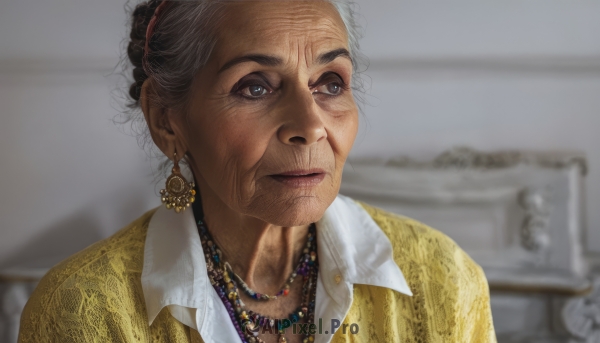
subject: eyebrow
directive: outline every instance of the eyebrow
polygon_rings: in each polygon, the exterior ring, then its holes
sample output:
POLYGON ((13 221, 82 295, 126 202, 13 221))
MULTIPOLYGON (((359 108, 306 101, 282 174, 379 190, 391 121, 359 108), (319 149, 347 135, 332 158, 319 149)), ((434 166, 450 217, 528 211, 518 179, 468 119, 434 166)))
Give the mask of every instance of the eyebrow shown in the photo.
MULTIPOLYGON (((218 73, 221 73, 226 70, 238 64, 248 62, 255 62, 261 65, 271 67, 280 65, 283 63, 283 59, 279 58, 279 57, 261 54, 250 54, 235 58, 231 60, 226 63, 219 69, 218 73)), ((324 53, 318 56, 317 63, 322 65, 329 63, 333 61, 339 57, 343 57, 347 58, 352 61, 350 54, 348 50, 344 48, 340 48, 338 49, 324 53)))
POLYGON ((337 58, 339 57, 343 57, 348 58, 351 62, 352 60, 350 54, 348 50, 344 48, 340 48, 326 53, 321 54, 317 59, 318 63, 323 65, 329 63, 333 61, 337 58))
POLYGON ((255 62, 261 65, 266 66, 275 66, 279 65, 283 63, 282 59, 278 57, 260 54, 249 54, 251 55, 246 55, 235 58, 224 64, 220 69, 218 73, 220 73, 238 64, 246 62, 255 62))

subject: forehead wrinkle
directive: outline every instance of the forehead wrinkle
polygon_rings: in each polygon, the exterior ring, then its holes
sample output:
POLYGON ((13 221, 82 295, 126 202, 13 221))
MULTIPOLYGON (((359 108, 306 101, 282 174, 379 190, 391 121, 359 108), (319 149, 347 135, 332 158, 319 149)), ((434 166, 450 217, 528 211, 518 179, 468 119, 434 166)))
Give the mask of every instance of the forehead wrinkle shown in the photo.
POLYGON ((268 33, 262 38, 255 41, 241 40, 249 43, 243 44, 253 51, 267 52, 273 51, 273 46, 277 46, 281 49, 273 55, 283 59, 284 64, 304 62, 308 66, 314 63, 319 63, 318 59, 321 54, 326 53, 341 47, 348 48, 346 40, 328 35, 321 30, 313 34, 309 33, 287 32, 268 33))
POLYGON ((263 33, 267 32, 273 35, 286 35, 290 38, 303 38, 315 36, 315 35, 334 38, 346 41, 346 36, 345 27, 340 25, 321 13, 320 12, 317 18, 314 16, 304 16, 284 18, 277 17, 269 19, 269 21, 255 25, 255 33, 263 33))
POLYGON ((308 21, 305 23, 301 20, 287 19, 273 19, 268 25, 264 24, 254 25, 251 30, 245 30, 243 36, 257 43, 256 41, 261 41, 263 36, 275 41, 279 40, 284 41, 288 41, 294 39, 303 39, 315 37, 322 37, 331 40, 336 39, 345 43, 347 40, 344 30, 329 20, 313 23, 308 21))
POLYGON ((241 21, 252 21, 256 18, 260 18, 268 20, 282 20, 285 25, 286 20, 292 23, 298 23, 301 25, 305 25, 309 23, 315 24, 321 21, 330 21, 334 18, 341 23, 343 23, 336 9, 331 3, 324 1, 264 1, 236 2, 232 3, 239 6, 228 13, 235 13, 236 10, 242 13, 241 21), (328 16, 323 14, 334 14, 328 16))
MULTIPOLYGON (((329 50, 342 46, 347 48, 347 35, 344 24, 334 7, 330 3, 322 2, 329 7, 326 8, 316 1, 295 1, 286 3, 285 7, 273 9, 269 7, 264 7, 264 2, 236 2, 228 10, 226 14, 229 18, 224 18, 221 32, 222 37, 227 46, 226 50, 235 50, 235 46, 240 49, 236 54, 245 53, 249 51, 256 52, 272 50, 273 45, 290 49, 286 52, 287 56, 280 56, 286 59, 293 58, 294 54, 298 56, 298 62, 302 50, 308 50, 303 53, 307 63, 318 56, 310 56, 308 52, 326 52, 318 47, 329 50)), ((274 5, 269 0, 269 6, 274 5)))

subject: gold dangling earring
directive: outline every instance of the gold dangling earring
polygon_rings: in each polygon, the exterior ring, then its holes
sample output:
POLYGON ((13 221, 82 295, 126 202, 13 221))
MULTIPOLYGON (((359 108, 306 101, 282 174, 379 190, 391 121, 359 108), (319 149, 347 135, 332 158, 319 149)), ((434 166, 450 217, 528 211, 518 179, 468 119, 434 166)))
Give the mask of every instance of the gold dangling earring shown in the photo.
POLYGON ((167 179, 165 189, 160 190, 161 197, 161 201, 165 204, 167 209, 173 208, 177 214, 190 207, 195 200, 196 191, 194 189, 195 185, 194 182, 188 182, 183 175, 182 176, 178 163, 177 154, 175 151, 173 160, 174 164, 172 169, 172 173, 167 179))

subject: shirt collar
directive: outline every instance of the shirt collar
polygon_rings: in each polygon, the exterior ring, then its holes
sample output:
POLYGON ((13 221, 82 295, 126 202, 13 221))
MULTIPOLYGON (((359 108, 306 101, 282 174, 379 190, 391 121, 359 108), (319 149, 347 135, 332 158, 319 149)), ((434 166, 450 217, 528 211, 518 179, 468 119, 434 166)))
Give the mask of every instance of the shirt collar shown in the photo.
POLYGON ((161 206, 154 214, 150 221, 147 232, 144 251, 144 261, 141 279, 142 287, 149 321, 150 325, 162 309, 170 305, 177 305, 190 308, 205 309, 208 291, 212 289, 206 270, 206 264, 197 228, 192 211, 188 210, 178 214, 161 206))
MULTIPOLYGON (((349 197, 339 195, 325 213, 323 217, 317 224, 317 237, 319 244, 319 260, 320 266, 325 264, 340 270, 342 279, 351 284, 360 284, 378 286, 392 289, 403 294, 413 296, 400 269, 394 260, 392 245, 386 235, 367 212, 359 204, 349 197), (328 249, 332 259, 321 259, 323 249, 328 249)), ((325 280, 335 280, 336 276, 328 278, 323 275, 325 280)), ((326 286, 329 282, 323 282, 326 286)))
MULTIPOLYGON (((412 294, 402 273, 393 258, 391 243, 385 234, 362 207, 350 198, 339 195, 326 211, 322 219, 316 223, 320 269, 319 276, 327 294, 318 297, 328 296, 340 306, 349 308, 347 296, 335 291, 338 284, 343 280, 345 285, 361 284, 385 287, 410 296, 412 294)), ((202 332, 202 323, 206 323, 207 307, 213 309, 214 297, 218 297, 212 288, 206 270, 206 266, 196 224, 191 210, 179 214, 162 207, 155 212, 149 224, 144 251, 144 261, 141 282, 150 325, 165 306, 176 305, 197 310, 196 320, 198 324, 198 331, 202 332)))

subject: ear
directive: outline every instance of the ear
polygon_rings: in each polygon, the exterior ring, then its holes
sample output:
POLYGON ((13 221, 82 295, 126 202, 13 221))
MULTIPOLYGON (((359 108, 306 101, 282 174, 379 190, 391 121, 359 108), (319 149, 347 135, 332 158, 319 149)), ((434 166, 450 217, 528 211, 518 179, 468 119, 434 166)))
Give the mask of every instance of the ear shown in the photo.
POLYGON ((182 143, 181 137, 176 134, 171 121, 174 116, 169 113, 171 110, 160 105, 156 100, 156 93, 151 79, 145 81, 142 87, 140 99, 140 104, 152 138, 157 147, 170 159, 172 160, 176 151, 179 159, 184 157, 186 150, 182 143))

